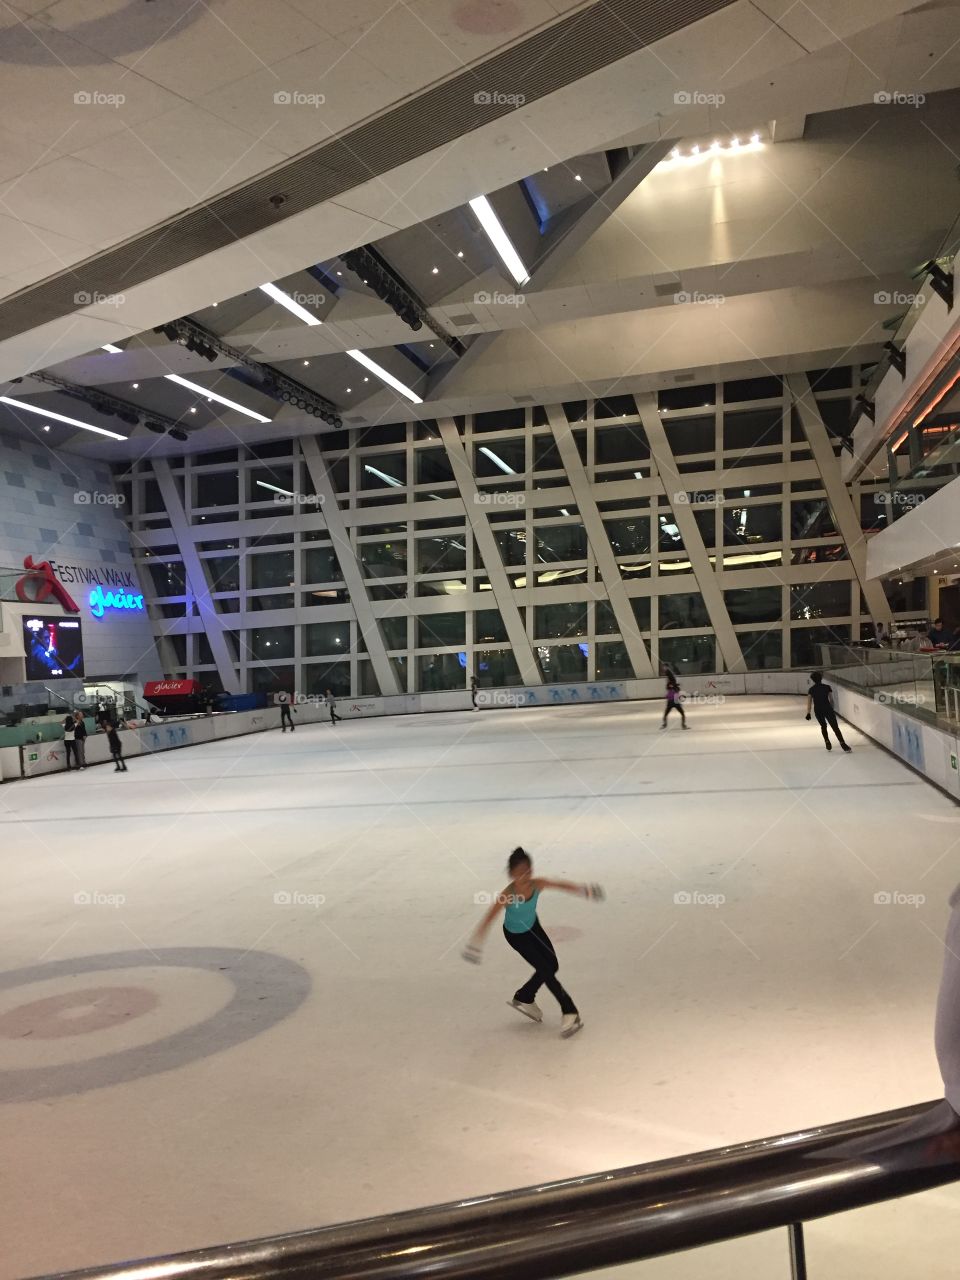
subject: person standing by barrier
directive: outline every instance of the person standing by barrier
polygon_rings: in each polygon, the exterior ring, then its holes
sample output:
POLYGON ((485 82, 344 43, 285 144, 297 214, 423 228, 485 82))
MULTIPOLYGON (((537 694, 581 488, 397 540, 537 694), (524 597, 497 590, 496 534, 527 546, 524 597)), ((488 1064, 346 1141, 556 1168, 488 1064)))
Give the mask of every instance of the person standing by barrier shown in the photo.
POLYGON ((115 771, 126 772, 127 767, 123 758, 123 750, 118 728, 106 717, 101 723, 101 727, 106 734, 111 755, 115 763, 115 771))
POLYGON ((471 699, 473 710, 479 710, 477 698, 478 692, 478 683, 476 675, 471 676, 470 685, 471 699))
POLYGON ((844 752, 849 752, 853 749, 846 743, 840 730, 832 700, 832 687, 823 682, 822 671, 813 671, 810 678, 812 682, 807 696, 806 713, 806 720, 811 720, 811 708, 820 726, 826 748, 830 752, 832 748, 827 729, 828 724, 844 752))
POLYGON ((86 740, 88 736, 83 713, 77 710, 74 715, 75 751, 79 769, 86 769, 85 750, 86 740))
POLYGON ((331 724, 336 724, 342 718, 338 716, 335 709, 336 705, 336 697, 329 688, 325 692, 325 700, 330 712, 331 724))
POLYGON ((65 761, 67 771, 71 770, 71 758, 75 763, 75 767, 79 769, 79 758, 77 754, 76 733, 76 725, 72 714, 68 714, 65 718, 63 724, 63 735, 65 750, 65 761))

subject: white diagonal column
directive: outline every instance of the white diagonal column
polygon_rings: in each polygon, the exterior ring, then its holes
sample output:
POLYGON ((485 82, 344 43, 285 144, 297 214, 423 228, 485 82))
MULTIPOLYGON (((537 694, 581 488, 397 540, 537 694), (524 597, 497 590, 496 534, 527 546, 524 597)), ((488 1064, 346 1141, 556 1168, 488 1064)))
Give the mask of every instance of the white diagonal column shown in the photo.
POLYGON ((547 416, 582 520, 626 650, 638 679, 655 675, 649 654, 638 627, 622 578, 570 425, 561 405, 546 406, 547 416))
POLYGON ((528 686, 539 685, 543 682, 504 568, 498 547, 484 508, 477 501, 479 491, 455 422, 451 419, 437 419, 440 432, 463 503, 468 528, 472 531, 503 620, 508 639, 513 649, 522 683, 528 686))
POLYGON ((711 564, 693 509, 686 500, 687 492, 678 468, 653 396, 641 395, 635 398, 655 463, 672 509, 674 518, 706 608, 727 670, 731 672, 745 672, 746 667, 741 648, 726 607, 719 579, 711 564))
POLYGON ((820 474, 829 505, 844 542, 873 622, 884 622, 889 627, 892 622, 892 613, 880 580, 867 579, 867 542, 850 492, 843 478, 839 459, 835 454, 830 437, 817 405, 808 377, 801 374, 791 374, 786 379, 793 403, 820 474))
POLYGON ((321 499, 323 517, 339 562, 342 575, 383 696, 396 695, 400 693, 393 667, 388 657, 380 628, 372 608, 360 565, 339 506, 331 478, 317 441, 314 437, 303 437, 299 443, 316 493, 321 499))
POLYGON ((185 570, 187 582, 198 607, 199 614, 224 690, 229 693, 240 692, 237 669, 230 652, 221 619, 212 598, 203 562, 198 554, 192 529, 190 525, 168 461, 164 459, 154 458, 153 469, 185 570))

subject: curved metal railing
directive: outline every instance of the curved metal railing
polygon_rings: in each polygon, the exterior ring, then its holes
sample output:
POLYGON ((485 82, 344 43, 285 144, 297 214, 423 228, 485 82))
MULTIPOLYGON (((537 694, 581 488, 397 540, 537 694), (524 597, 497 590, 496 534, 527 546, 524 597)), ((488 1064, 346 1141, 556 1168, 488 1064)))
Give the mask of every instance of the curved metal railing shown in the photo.
POLYGON ((806 1220, 849 1210, 960 1180, 960 1119, 946 1102, 935 1102, 706 1152, 383 1217, 131 1263, 70 1273, 73 1280, 302 1280, 408 1280, 427 1276, 446 1280, 544 1280, 625 1263, 781 1227, 788 1227, 793 1276, 806 1276, 801 1225, 806 1220))

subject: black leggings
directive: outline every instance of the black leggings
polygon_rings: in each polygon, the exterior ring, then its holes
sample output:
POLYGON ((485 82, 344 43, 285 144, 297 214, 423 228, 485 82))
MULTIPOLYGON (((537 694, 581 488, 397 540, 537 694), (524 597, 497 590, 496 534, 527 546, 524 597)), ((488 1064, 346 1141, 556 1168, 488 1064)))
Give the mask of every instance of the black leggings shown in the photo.
POLYGON ((74 761, 74 767, 80 768, 80 757, 77 748, 78 744, 74 741, 65 740, 66 766, 68 770, 71 768, 71 757, 74 761))
POLYGON ((554 947, 537 918, 531 930, 520 933, 510 932, 504 928, 504 936, 511 947, 534 968, 535 972, 526 984, 516 991, 514 999, 522 1003, 533 1003, 541 986, 545 985, 558 1002, 563 1014, 577 1014, 577 1009, 571 997, 556 979, 559 963, 554 947))
POLYGON ((677 710, 680 714, 682 722, 685 723, 685 713, 682 704, 677 700, 675 701, 667 700, 663 716, 664 725, 671 710, 677 710))
POLYGON ((820 726, 825 743, 829 746, 829 738, 827 730, 828 724, 833 732, 839 744, 844 745, 844 740, 838 724, 835 712, 831 707, 822 712, 816 711, 816 718, 820 726))

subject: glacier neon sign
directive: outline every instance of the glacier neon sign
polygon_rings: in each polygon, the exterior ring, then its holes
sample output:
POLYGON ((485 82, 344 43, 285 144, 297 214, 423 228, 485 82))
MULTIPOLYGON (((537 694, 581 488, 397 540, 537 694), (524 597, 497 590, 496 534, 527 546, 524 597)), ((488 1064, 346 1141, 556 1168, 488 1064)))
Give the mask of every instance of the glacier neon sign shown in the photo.
POLYGON ((111 609, 131 611, 144 609, 144 598, 142 594, 134 594, 120 590, 114 591, 104 591, 102 586, 98 585, 90 591, 89 602, 92 614, 97 618, 102 618, 106 609, 111 609))

